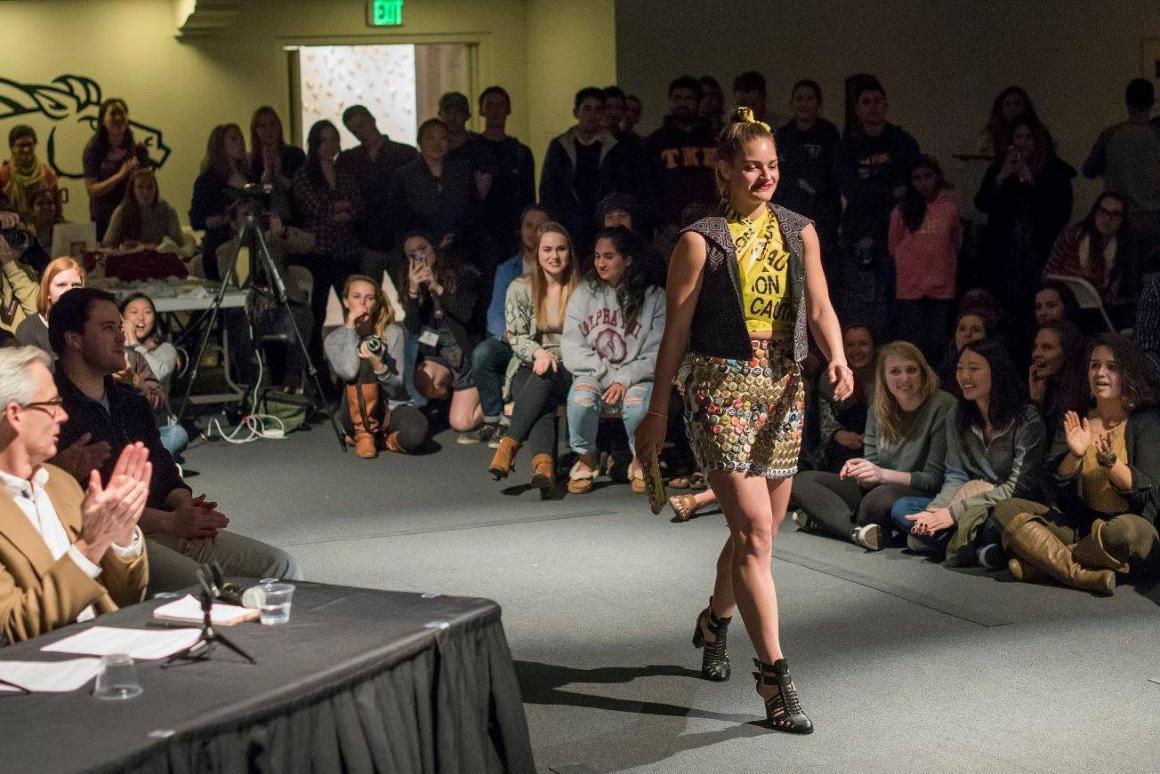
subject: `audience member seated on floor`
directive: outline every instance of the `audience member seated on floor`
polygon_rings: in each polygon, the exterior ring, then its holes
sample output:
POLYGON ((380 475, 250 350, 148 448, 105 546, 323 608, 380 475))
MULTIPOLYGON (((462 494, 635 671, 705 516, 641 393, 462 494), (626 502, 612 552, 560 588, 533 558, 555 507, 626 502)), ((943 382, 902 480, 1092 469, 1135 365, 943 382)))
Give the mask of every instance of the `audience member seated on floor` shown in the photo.
POLYGON ((657 352, 665 321, 665 298, 661 289, 648 284, 643 261, 647 248, 643 241, 624 226, 598 231, 594 270, 582 280, 568 303, 561 347, 563 367, 574 376, 567 403, 570 448, 579 456, 569 474, 568 491, 576 494, 590 491, 598 471, 597 434, 601 414, 616 413, 622 418, 634 456, 628 472, 633 492, 645 492, 644 474, 635 456, 634 433, 647 410, 652 391, 657 352))
POLYGON ((50 309, 64 293, 72 289, 85 286, 86 272, 82 264, 72 257, 60 257, 51 261, 42 273, 36 298, 37 313, 27 316, 16 329, 15 335, 18 343, 38 347, 55 358, 49 339, 47 319, 50 309))
POLYGON ((414 384, 420 394, 430 400, 449 400, 448 419, 450 427, 460 434, 457 441, 464 444, 478 443, 483 437, 473 432, 482 422, 482 411, 471 362, 475 340, 469 329, 479 290, 479 274, 473 267, 459 263, 456 259, 435 249, 430 238, 423 234, 411 233, 403 239, 403 249, 408 261, 398 286, 404 289, 405 325, 409 336, 417 342, 418 348, 414 373, 414 384))
POLYGON ((1085 357, 1089 406, 1081 412, 1069 411, 1055 439, 1047 463, 1053 468, 1056 487, 1044 502, 1016 499, 1005 500, 992 513, 1003 529, 1003 544, 1012 555, 1007 566, 1017 580, 1032 582, 1048 579, 1098 594, 1112 594, 1116 583, 1115 573, 1150 574, 1160 562, 1160 542, 1155 525, 1157 510, 1155 491, 1160 484, 1160 416, 1153 406, 1158 395, 1139 354, 1124 337, 1114 334, 1101 334, 1090 343, 1085 357))
POLYGON ((244 137, 239 126, 233 123, 215 126, 207 141, 206 155, 201 166, 201 171, 194 183, 189 218, 192 228, 204 231, 201 245, 204 275, 212 281, 221 281, 216 257, 218 247, 233 238, 232 209, 238 201, 242 190, 249 181, 246 168, 247 160, 244 137))
POLYGON ((1009 86, 999 93, 993 101, 990 117, 987 124, 978 136, 974 148, 976 154, 994 158, 1001 155, 1010 144, 1010 138, 1014 125, 1018 120, 1026 118, 1038 123, 1039 119, 1031 100, 1026 91, 1018 86, 1009 86))
POLYGON ((365 206, 373 216, 364 218, 356 224, 357 237, 363 250, 359 273, 377 278, 388 267, 388 255, 394 247, 399 225, 386 216, 390 203, 390 195, 396 171, 417 158, 417 151, 412 146, 394 141, 379 129, 375 118, 366 106, 357 104, 346 108, 341 116, 344 124, 360 144, 342 151, 336 163, 338 167, 346 170, 356 182, 365 206))
MULTIPOLYGON (((0 235, 0 296, 0 334, 14 336, 25 318, 37 316, 37 303, 38 285, 35 273, 21 261, 23 249, 12 247, 4 237, 0 235)), ((21 224, 19 217, 15 212, 0 209, 0 229, 10 229, 19 228, 21 224)))
POLYGON ((512 380, 513 409, 510 423, 489 466, 489 471, 496 480, 506 478, 513 468, 516 451, 526 443, 532 451, 532 486, 546 492, 551 492, 555 485, 556 409, 566 404, 573 377, 562 362, 560 344, 566 309, 580 279, 569 235, 561 224, 549 222, 537 229, 537 261, 529 274, 512 282, 507 291, 505 314, 507 337, 518 366, 512 380))
POLYGON ((848 363, 854 374, 854 392, 846 400, 836 403, 832 396, 833 388, 823 379, 818 379, 816 391, 819 409, 821 446, 818 453, 817 469, 835 473, 842 469, 847 460, 863 454, 863 437, 875 387, 875 343, 873 333, 868 326, 855 324, 847 327, 843 335, 844 347, 848 363))
POLYGON ((156 249, 166 240, 172 243, 172 250, 181 250, 185 240, 176 211, 167 201, 160 198, 156 176, 151 168, 134 170, 126 189, 125 198, 112 214, 108 229, 102 242, 104 247, 111 248, 131 249, 143 247, 156 249))
POLYGON ((1138 292, 1138 282, 1129 238, 1128 205, 1123 196, 1111 191, 1104 191, 1096 200, 1085 218, 1062 232, 1056 240, 1044 269, 1044 275, 1061 275, 1081 278, 1092 284, 1100 294, 1106 305, 1115 306, 1130 302, 1138 292))
POLYGON ((997 323, 985 307, 971 306, 961 310, 955 323, 953 338, 948 345, 946 354, 939 369, 940 385, 957 397, 959 393, 956 374, 961 353, 968 344, 992 337, 997 323))
POLYGON ((1137 306, 1137 314, 1132 334, 1133 343, 1143 355, 1151 377, 1160 383, 1160 272, 1154 272, 1146 276, 1137 306))
POLYGON ((31 346, 0 349, 0 402, 4 406, 0 426, 0 630, 7 641, 17 642, 144 600, 149 573, 143 535, 137 525, 147 500, 151 470, 147 449, 141 443, 125 445, 105 487, 98 475, 87 478, 85 492, 67 472, 44 463, 56 453, 58 426, 69 420, 48 367, 52 362, 44 351, 31 346))
POLYGON ((28 125, 18 124, 9 131, 10 158, 0 165, 0 188, 8 202, 21 216, 25 222, 32 223, 34 219, 34 200, 40 192, 49 191, 53 196, 54 202, 59 202, 59 177, 51 165, 41 162, 36 153, 38 139, 35 130, 28 125))
POLYGON ((121 98, 108 98, 101 103, 98 110, 96 131, 83 150, 83 172, 90 203, 90 218, 96 225, 96 239, 102 240, 113 211, 123 201, 130 174, 137 169, 148 166, 152 163, 144 146, 136 143, 129 121, 127 104, 121 98))
POLYGON ((937 160, 925 155, 919 157, 912 168, 903 199, 890 215, 889 249, 895 263, 895 296, 894 311, 895 329, 899 338, 910 341, 920 348, 927 359, 936 362, 946 350, 955 304, 958 255, 963 233, 960 205, 937 160))
POLYGON ((550 142, 544 158, 539 187, 540 202, 567 228, 578 250, 588 250, 593 243, 595 210, 600 200, 612 192, 630 192, 632 181, 625 180, 621 154, 616 149, 618 141, 601 127, 604 97, 602 88, 586 87, 575 93, 573 114, 578 123, 550 142))
POLYGON ((1044 126, 1025 117, 1016 121, 1012 128, 1010 145, 988 168, 975 199, 975 207, 989 218, 979 249, 983 259, 981 276, 1005 307, 1021 317, 1011 317, 1013 322, 1021 322, 1055 240, 1069 222, 1073 203, 1072 180, 1076 174, 1074 169, 1055 155, 1054 145, 1044 126))
POLYGON ((1123 232, 1124 238, 1132 240, 1135 254, 1143 259, 1160 245, 1160 178, 1156 177, 1160 164, 1160 123, 1149 121, 1155 100, 1155 90, 1152 80, 1137 78, 1130 81, 1125 90, 1126 120, 1101 132, 1083 166, 1084 175, 1089 178, 1103 177, 1104 188, 1124 195, 1131 212, 1133 228, 1123 232))
POLYGON ((858 84, 851 93, 856 120, 847 130, 835 153, 838 182, 845 204, 841 222, 843 249, 841 264, 843 269, 842 308, 847 316, 872 323, 879 330, 886 330, 894 293, 893 271, 889 248, 889 228, 892 211, 905 192, 912 168, 920 153, 919 145, 913 136, 887 120, 888 104, 885 90, 877 79, 867 78, 858 84))
MULTIPOLYGON (((395 176, 390 197, 389 218, 404 231, 419 230, 430 234, 434 245, 442 252, 451 245, 467 250, 474 247, 471 243, 478 217, 476 185, 470 161, 463 157, 448 159, 448 126, 440 119, 429 119, 421 124, 418 131, 419 158, 401 167, 395 176)), ((479 268, 482 264, 476 263, 474 253, 469 262, 479 268)))
POLYGON ((345 410, 338 412, 338 417, 357 456, 364 459, 376 458, 380 448, 403 454, 412 452, 421 446, 427 436, 428 422, 423 413, 411 405, 401 376, 405 363, 405 331, 394 319, 393 310, 380 285, 370 278, 362 275, 350 275, 343 293, 344 323, 329 333, 324 342, 325 355, 333 373, 344 384, 345 410))
POLYGON ((487 336, 472 350, 472 368, 479 393, 483 422, 479 430, 480 440, 488 442, 489 446, 498 447, 503 418, 505 385, 512 353, 506 326, 506 302, 508 289, 515 280, 528 274, 537 263, 538 229, 550 219, 543 206, 533 204, 525 208, 520 218, 520 242, 515 253, 497 267, 487 312, 487 336))
POLYGON ((122 314, 126 348, 140 355, 148 365, 166 397, 155 409, 162 444, 175 459, 189 446, 189 434, 173 414, 168 399, 172 377, 178 366, 178 351, 171 341, 165 322, 157 313, 153 300, 143 293, 133 293, 122 300, 118 306, 122 314))
POLYGON ((960 356, 957 374, 961 397, 948 416, 944 483, 935 497, 905 497, 896 502, 890 514, 895 529, 908 535, 907 546, 917 553, 946 554, 948 562, 958 565, 975 563, 975 537, 993 505, 1010 497, 1018 485, 1037 470, 1046 452, 1046 429, 1036 408, 1024 402, 1022 382, 1006 350, 995 340, 980 340, 967 345, 960 356))
POLYGON ((894 341, 881 348, 874 371, 875 392, 866 426, 864 455, 848 459, 838 473, 826 471, 800 471, 793 480, 789 507, 799 512, 795 519, 800 530, 824 532, 876 551, 890 543, 890 511, 897 500, 910 496, 934 496, 943 482, 946 436, 946 416, 956 400, 939 389, 938 377, 917 348, 908 342, 894 341))
POLYGON ((282 121, 276 111, 271 106, 260 106, 252 115, 250 125, 250 149, 247 168, 248 178, 255 183, 272 186, 270 205, 271 211, 278 214, 288 223, 296 222, 292 196, 293 178, 297 171, 306 164, 306 155, 302 148, 285 143, 282 121))
POLYGON ((1080 379, 1083 368, 1081 361, 1084 349, 1084 337, 1076 325, 1066 321, 1049 322, 1037 330, 1032 350, 1032 360, 1028 377, 1028 394, 1032 403, 1039 409, 1049 435, 1054 434, 1061 425, 1064 413, 1078 409, 1081 398, 1080 379))
POLYGON ((148 541, 151 591, 177 590, 196 583, 195 570, 199 564, 216 560, 226 574, 253 578, 274 577, 297 578, 301 576, 295 561, 284 551, 224 529, 230 521, 205 495, 195 496, 181 478, 172 458, 161 444, 153 412, 146 400, 110 377, 123 366, 125 354, 122 318, 112 295, 94 288, 78 288, 63 295, 49 314, 50 341, 59 358, 56 380, 68 418, 61 428, 58 453, 52 461, 81 481, 88 481, 95 470, 108 482, 115 460, 125 447, 140 441, 147 447, 152 468, 148 503, 139 523, 148 541))

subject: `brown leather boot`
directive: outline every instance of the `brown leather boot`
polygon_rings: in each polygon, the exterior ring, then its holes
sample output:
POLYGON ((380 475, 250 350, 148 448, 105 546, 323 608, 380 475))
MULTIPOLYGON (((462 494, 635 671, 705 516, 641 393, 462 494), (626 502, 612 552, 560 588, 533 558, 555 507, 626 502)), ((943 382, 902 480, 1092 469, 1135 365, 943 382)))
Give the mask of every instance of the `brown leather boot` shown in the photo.
POLYGON ((1092 570, 1111 570, 1121 573, 1126 573, 1130 570, 1128 563, 1117 558, 1108 553, 1103 543, 1101 533, 1107 522, 1101 519, 1095 519, 1092 524, 1090 533, 1071 548, 1074 559, 1083 567, 1092 570))
POLYGON ((379 423, 374 417, 374 410, 379 400, 379 384, 362 384, 360 385, 346 385, 345 392, 348 411, 351 417, 354 431, 355 452, 358 457, 365 459, 374 459, 378 452, 375 437, 379 429, 379 423))
POLYGON ((554 471, 554 460, 551 454, 536 454, 532 460, 532 476, 531 483, 532 487, 545 491, 549 491, 553 489, 555 484, 554 471))
POLYGON ((1050 576, 1045 572, 1035 565, 1015 557, 1010 557, 1007 564, 1008 570, 1015 580, 1027 583, 1045 583, 1050 580, 1050 576))
POLYGON ((1116 581, 1114 573, 1109 570, 1092 571, 1084 569, 1073 557, 1070 548, 1062 543, 1041 520, 1035 519, 1015 521, 1004 535, 1008 548, 1023 561, 1021 565, 1033 564, 1046 572, 1055 580, 1067 586, 1103 595, 1113 595, 1116 581))
POLYGON ((507 477, 514 465, 514 458, 520 446, 519 442, 512 438, 505 435, 500 439, 500 443, 489 466, 489 472, 495 481, 501 480, 507 477))

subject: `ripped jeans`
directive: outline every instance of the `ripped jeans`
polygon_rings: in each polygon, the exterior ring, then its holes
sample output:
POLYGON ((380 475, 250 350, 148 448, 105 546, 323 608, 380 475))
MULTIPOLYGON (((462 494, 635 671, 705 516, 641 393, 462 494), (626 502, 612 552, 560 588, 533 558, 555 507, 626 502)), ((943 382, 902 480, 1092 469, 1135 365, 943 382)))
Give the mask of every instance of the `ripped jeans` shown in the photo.
POLYGON ((575 377, 568 395, 567 410, 570 449, 579 454, 596 453, 599 421, 602 415, 619 414, 624 423, 630 446, 635 457, 635 430, 646 415, 653 387, 653 382, 638 383, 628 388, 621 403, 606 406, 602 399, 603 390, 593 379, 581 375, 575 377))

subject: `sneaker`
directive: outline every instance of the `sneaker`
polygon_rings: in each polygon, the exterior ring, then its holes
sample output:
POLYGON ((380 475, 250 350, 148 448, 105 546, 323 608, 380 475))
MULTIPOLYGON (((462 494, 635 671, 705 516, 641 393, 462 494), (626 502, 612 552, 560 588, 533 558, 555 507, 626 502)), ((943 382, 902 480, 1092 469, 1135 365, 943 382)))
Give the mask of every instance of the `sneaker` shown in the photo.
POLYGON ((457 443, 463 445, 467 445, 484 442, 487 442, 498 435, 498 424, 492 424, 484 423, 473 430, 460 433, 457 438, 457 443))
POLYGON ((987 569, 992 571, 1006 569, 1007 565, 1006 556, 1002 548, 999 544, 991 543, 980 548, 977 553, 977 557, 979 564, 987 569))
POLYGON ((876 551, 880 550, 881 530, 880 526, 876 524, 868 524, 856 528, 852 535, 853 542, 862 547, 870 551, 876 551))
POLYGON ((810 515, 800 510, 793 510, 791 514, 792 521, 800 531, 810 532, 814 530, 815 526, 815 521, 810 515))

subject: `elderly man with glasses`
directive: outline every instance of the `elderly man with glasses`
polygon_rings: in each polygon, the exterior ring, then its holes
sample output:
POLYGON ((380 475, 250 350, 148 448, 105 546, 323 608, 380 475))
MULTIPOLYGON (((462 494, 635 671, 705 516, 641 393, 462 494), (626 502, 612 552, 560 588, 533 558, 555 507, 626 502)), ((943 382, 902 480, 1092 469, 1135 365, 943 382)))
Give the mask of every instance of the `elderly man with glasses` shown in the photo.
POLYGON ((145 447, 139 443, 125 445, 105 485, 95 471, 89 478, 85 492, 70 474, 44 462, 55 455, 60 428, 68 417, 49 368, 49 355, 36 347, 0 349, 0 521, 0 626, 7 641, 20 641, 143 600, 149 575, 143 535, 137 525, 145 506, 152 467, 145 447))

